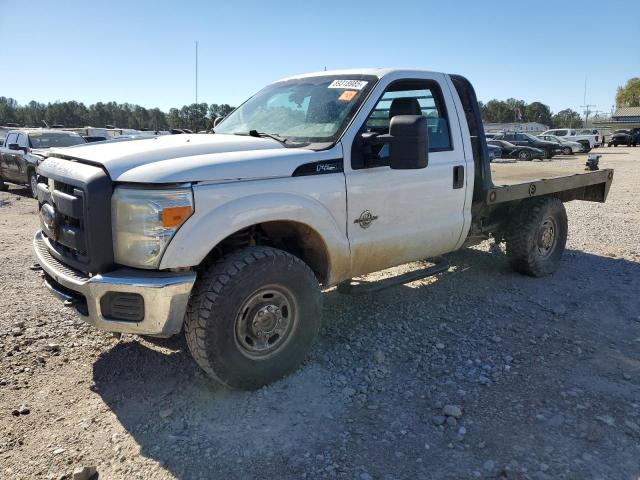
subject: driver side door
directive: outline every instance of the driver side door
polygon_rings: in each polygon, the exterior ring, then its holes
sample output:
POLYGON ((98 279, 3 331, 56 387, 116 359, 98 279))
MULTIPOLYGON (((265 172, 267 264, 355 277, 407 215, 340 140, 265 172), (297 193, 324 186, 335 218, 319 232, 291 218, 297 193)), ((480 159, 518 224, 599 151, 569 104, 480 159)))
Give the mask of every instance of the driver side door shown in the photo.
MULTIPOLYGON (((353 275, 372 272, 422 258, 430 257, 454 250, 459 243, 465 224, 465 205, 467 178, 473 178, 473 169, 468 171, 454 103, 446 83, 435 74, 431 77, 392 82, 379 99, 358 131, 351 149, 350 169, 345 169, 347 192, 347 230, 351 249, 353 275), (428 164, 425 169, 395 170, 389 167, 389 147, 376 148, 372 153, 373 158, 362 159, 358 144, 363 132, 388 133, 390 117, 396 103, 419 105, 420 112, 403 112, 399 114, 421 114, 427 117, 429 144, 428 164)), ((345 164, 350 160, 345 155, 345 164)))

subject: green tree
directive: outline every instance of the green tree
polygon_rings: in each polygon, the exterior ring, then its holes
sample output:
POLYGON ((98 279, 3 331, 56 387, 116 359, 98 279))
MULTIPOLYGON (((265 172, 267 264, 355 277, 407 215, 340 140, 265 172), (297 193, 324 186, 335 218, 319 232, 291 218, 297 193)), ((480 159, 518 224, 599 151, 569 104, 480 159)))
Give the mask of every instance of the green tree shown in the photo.
POLYGON ((524 115, 527 121, 532 122, 538 122, 546 125, 550 125, 552 120, 552 113, 550 107, 540 102, 535 101, 525 107, 524 115))
POLYGON ((616 105, 619 107, 627 106, 628 107, 640 107, 640 78, 634 77, 627 81, 624 87, 618 87, 616 95, 616 105))
POLYGON ((557 128, 567 127, 568 128, 579 128, 583 126, 583 122, 579 113, 574 111, 571 109, 564 109, 555 114, 552 118, 552 125, 557 128))

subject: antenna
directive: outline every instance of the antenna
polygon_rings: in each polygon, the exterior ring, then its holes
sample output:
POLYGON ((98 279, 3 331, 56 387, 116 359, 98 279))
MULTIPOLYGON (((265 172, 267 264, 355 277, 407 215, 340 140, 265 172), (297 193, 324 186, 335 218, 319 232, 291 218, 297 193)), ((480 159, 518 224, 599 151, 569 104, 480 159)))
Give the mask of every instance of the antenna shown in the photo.
POLYGON ((195 103, 198 104, 198 41, 196 41, 195 44, 195 103))

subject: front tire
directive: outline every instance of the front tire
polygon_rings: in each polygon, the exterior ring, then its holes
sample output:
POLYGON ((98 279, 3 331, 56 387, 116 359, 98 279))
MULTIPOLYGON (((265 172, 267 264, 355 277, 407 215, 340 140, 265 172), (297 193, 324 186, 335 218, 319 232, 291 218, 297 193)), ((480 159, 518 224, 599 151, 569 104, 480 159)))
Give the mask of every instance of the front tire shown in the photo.
POLYGON ((515 214, 514 221, 506 238, 507 242, 507 254, 512 268, 516 271, 534 277, 540 277, 549 275, 556 271, 565 248, 568 228, 567 215, 563 204, 559 199, 550 197, 542 197, 523 201, 515 214))
POLYGON ((518 159, 521 161, 530 161, 531 159, 531 154, 529 151, 525 150, 522 150, 518 152, 518 159))
POLYGON ((187 310, 185 321, 185 335, 191 354, 200 367, 214 379, 228 387, 253 390, 277 380, 294 371, 305 358, 319 330, 321 322, 321 295, 318 282, 314 274, 302 260, 286 252, 271 247, 248 247, 225 256, 212 265, 197 282, 187 310))
POLYGON ((573 152, 571 147, 563 147, 563 154, 566 155, 571 155, 573 152))

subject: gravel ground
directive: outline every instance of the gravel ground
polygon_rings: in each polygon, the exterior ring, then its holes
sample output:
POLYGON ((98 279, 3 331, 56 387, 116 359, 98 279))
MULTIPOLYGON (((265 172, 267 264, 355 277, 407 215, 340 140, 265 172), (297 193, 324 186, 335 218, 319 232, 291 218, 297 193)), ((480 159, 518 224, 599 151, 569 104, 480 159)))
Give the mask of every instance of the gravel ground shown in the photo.
MULTIPOLYGON (((37 273, 28 270, 33 261, 30 242, 37 225, 36 202, 17 186, 0 194, 0 478, 88 478, 93 471, 73 472, 82 467, 95 467, 101 479, 293 478, 416 479, 516 478, 521 479, 637 479, 640 475, 640 201, 640 148, 602 148, 602 163, 617 170, 607 204, 573 202, 567 206, 570 224, 567 250, 558 274, 542 280, 511 273, 502 250, 487 243, 449 255, 453 268, 443 276, 385 290, 374 298, 341 295, 334 290, 325 293, 324 326, 319 339, 303 368, 289 378, 255 392, 227 391, 208 380, 186 353, 183 339, 153 340, 124 335, 120 340, 82 324, 72 312, 46 292, 37 273)), ((370 276, 375 279, 416 267, 417 263, 370 276)))

